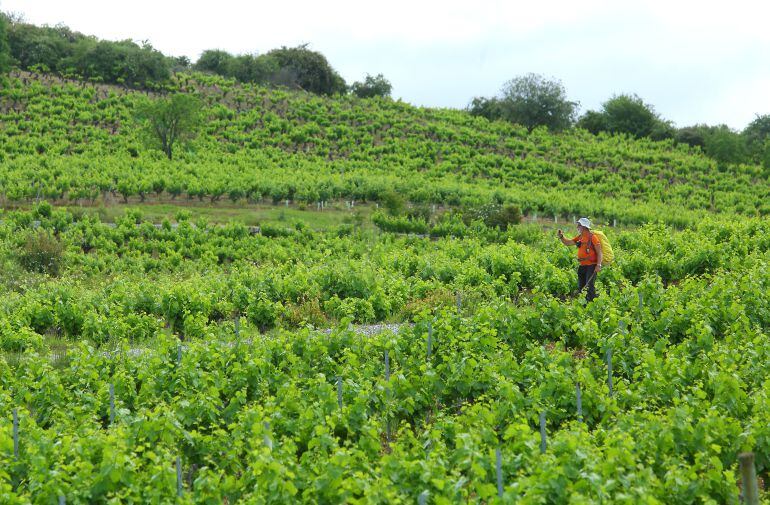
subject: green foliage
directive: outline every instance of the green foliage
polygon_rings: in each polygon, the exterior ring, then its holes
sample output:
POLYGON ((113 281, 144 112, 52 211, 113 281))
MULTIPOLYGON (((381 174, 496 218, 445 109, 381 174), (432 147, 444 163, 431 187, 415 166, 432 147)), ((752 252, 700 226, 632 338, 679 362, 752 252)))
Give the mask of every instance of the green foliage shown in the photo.
POLYGON ((367 74, 363 82, 356 81, 351 86, 351 92, 360 98, 388 97, 391 95, 392 87, 391 83, 381 74, 374 76, 367 74))
POLYGON ((578 121, 576 125, 578 127, 586 130, 595 135, 597 135, 601 132, 609 131, 609 121, 607 116, 605 113, 596 111, 587 111, 578 121))
POLYGON ((49 231, 41 230, 34 232, 31 231, 25 234, 18 255, 18 260, 22 267, 31 272, 44 273, 53 276, 58 276, 63 262, 63 257, 66 246, 49 231))
POLYGON ((503 86, 500 97, 491 99, 475 98, 469 108, 471 113, 475 115, 481 115, 491 120, 496 119, 501 119, 522 125, 531 130, 538 126, 545 126, 554 131, 561 131, 570 127, 574 124, 578 103, 569 101, 566 96, 566 91, 559 80, 549 80, 540 75, 531 73, 512 79, 503 86))
POLYGON ((318 94, 330 95, 343 93, 346 89, 344 81, 333 69, 322 54, 308 49, 306 45, 293 48, 285 48, 275 49, 263 55, 254 55, 246 54, 234 56, 222 50, 205 50, 195 65, 195 69, 237 79, 241 82, 248 82, 299 89, 318 94))
POLYGON ((383 206, 391 216, 397 216, 402 215, 406 207, 406 202, 403 196, 397 192, 392 190, 384 192, 380 197, 380 200, 383 206))
POLYGON ((291 48, 283 47, 269 51, 265 56, 276 61, 278 72, 271 77, 272 83, 292 88, 298 88, 315 94, 332 95, 344 93, 347 88, 343 78, 333 69, 325 57, 320 52, 311 51, 306 44, 291 48))
POLYGON ((520 208, 514 205, 506 205, 502 206, 494 205, 493 206, 484 208, 482 212, 484 214, 482 218, 486 225, 493 228, 498 228, 503 231, 507 230, 510 226, 518 224, 521 222, 522 216, 520 208))
POLYGON ((231 61, 224 75, 230 76, 242 82, 250 82, 266 84, 270 82, 273 77, 279 70, 278 62, 274 58, 266 56, 258 56, 245 54, 234 57, 231 61))
POLYGON ((402 215, 396 216, 392 216, 379 213, 375 213, 372 217, 372 221, 378 228, 384 231, 396 233, 405 233, 428 234, 429 227, 425 220, 402 215))
POLYGON ((770 169, 770 115, 759 115, 743 130, 742 134, 745 140, 747 152, 753 162, 763 165, 766 169, 770 169))
POLYGON ((595 134, 601 131, 617 134, 624 133, 637 138, 649 137, 655 140, 660 140, 673 137, 675 132, 669 123, 660 119, 651 105, 644 103, 642 99, 636 95, 621 94, 614 96, 603 104, 601 112, 591 111, 587 112, 578 122, 578 126, 595 134))
POLYGON ((53 71, 63 71, 62 65, 72 57, 76 45, 87 38, 80 33, 74 32, 63 26, 51 27, 39 27, 18 21, 11 23, 8 30, 8 38, 11 55, 20 68, 29 69, 35 66, 43 67, 53 71))
POLYGON ((124 84, 129 86, 152 87, 162 84, 170 78, 170 60, 154 49, 149 43, 137 44, 129 40, 115 42, 96 39, 71 30, 65 26, 59 25, 55 27, 39 27, 21 22, 12 22, 8 35, 11 55, 22 70, 44 69, 64 75, 74 75, 99 82, 124 84))
POLYGON ((495 97, 488 98, 482 97, 474 97, 468 107, 468 111, 471 115, 484 117, 491 121, 494 120, 502 119, 503 115, 502 107, 499 98, 495 97))
POLYGON ((129 40, 117 42, 103 41, 94 41, 90 39, 84 39, 76 45, 67 67, 83 78, 108 83, 124 83, 130 86, 143 87, 149 87, 167 81, 170 75, 170 65, 168 60, 148 43, 144 43, 140 46, 129 40))
POLYGON ((209 72, 225 76, 229 76, 234 58, 231 54, 223 50, 204 50, 195 64, 195 69, 204 72, 209 72))
POLYGON ((641 98, 635 95, 617 95, 612 98, 603 104, 603 111, 607 119, 607 128, 610 133, 626 133, 638 138, 649 136, 652 132, 658 119, 656 114, 651 106, 643 102, 641 98))
MULTIPOLYGON (((77 256, 83 279, 56 279, 0 299, 0 409, 18 411, 20 447, 15 459, 10 418, 0 430, 0 489, 6 503, 50 502, 62 494, 68 502, 314 503, 368 501, 414 503, 427 488, 434 502, 584 502, 739 503, 736 453, 755 449, 759 474, 770 470, 767 385, 770 368, 761 357, 770 355, 767 254, 770 248, 761 219, 709 220, 681 233, 659 225, 615 232, 625 251, 617 266, 602 273, 599 284, 621 280, 588 307, 557 292, 574 280, 572 253, 536 226, 538 241, 530 246, 513 240, 493 244, 476 235, 453 241, 391 236, 358 240, 317 234, 305 243, 245 236, 233 228, 159 230, 136 224, 133 216, 114 229, 96 222, 72 222, 60 232, 71 237, 89 233, 99 239, 93 252, 77 256), (259 334, 260 328, 278 324, 294 307, 321 307, 341 323, 323 331, 302 327, 259 334), (401 302, 409 289, 414 325, 364 336, 349 328, 349 322, 379 320, 401 302), (70 347, 64 360, 50 364, 39 329, 49 324, 77 342, 111 338, 116 348, 81 344, 70 347), (178 267, 162 264, 168 277, 149 278, 135 266, 152 258, 151 249, 182 253, 186 259, 178 267), (239 264, 201 274, 200 248, 245 255, 239 264), (178 320, 186 342, 151 329, 158 310, 178 320), (540 454, 539 413, 546 414, 547 448, 540 454), (497 500, 496 452, 499 448, 504 498, 497 500), (137 348, 123 341, 147 333, 153 345, 137 348), (608 392, 606 353, 612 350, 613 395, 608 392), (183 469, 182 496, 177 498, 176 458, 183 469), (314 296, 313 279, 323 288, 320 302, 301 297, 314 296), (580 383, 583 417, 578 417, 575 390, 580 383), (665 283, 658 272, 675 272, 676 282, 665 283), (242 314, 236 339, 232 313, 242 314), (385 379, 384 356, 387 349, 391 374, 385 379), (455 306, 455 289, 462 289, 461 308, 455 306), (640 271, 635 285, 624 275, 640 271), (114 391, 114 416, 111 420, 110 390, 114 391)), ((0 237, 5 241, 32 216, 14 211, 0 225, 0 237)))
POLYGON ((10 69, 11 61, 10 47, 8 41, 8 21, 4 13, 0 13, 0 74, 6 73, 10 69))
POLYGON ((708 127, 705 125, 696 125, 682 128, 677 130, 674 136, 674 140, 678 143, 682 144, 686 144, 692 147, 700 147, 701 149, 705 149, 705 138, 707 134, 708 127))
POLYGON ((732 166, 718 173, 712 160, 682 145, 601 135, 595 138, 578 129, 554 135, 543 128, 531 131, 506 122, 488 122, 459 111, 424 109, 389 100, 359 100, 347 95, 332 99, 299 92, 270 89, 200 73, 175 75, 168 87, 198 99, 207 118, 202 134, 189 141, 184 165, 167 162, 139 147, 137 125, 133 120, 147 98, 135 92, 58 81, 52 78, 10 77, 8 86, 0 92, 3 153, 0 176, 4 182, 0 192, 10 202, 26 202, 41 198, 93 204, 111 196, 127 200, 155 198, 217 202, 225 199, 248 204, 290 201, 313 209, 320 202, 381 202, 386 192, 396 193, 411 209, 420 206, 451 208, 479 206, 482 202, 507 202, 519 207, 523 213, 550 216, 593 215, 626 224, 660 221, 682 227, 698 220, 710 211, 755 215, 767 200, 761 184, 754 183, 764 170, 754 165, 732 166), (581 188, 581 198, 575 198, 575 187, 581 188))
POLYGON ((198 99, 191 95, 176 93, 168 97, 145 101, 137 106, 136 115, 136 120, 142 128, 145 136, 149 144, 159 147, 170 161, 172 159, 174 148, 193 138, 197 134, 197 130, 202 120, 201 105, 198 99))
POLYGON ((749 215, 770 214, 760 166, 715 163, 687 146, 575 130, 558 134, 475 118, 460 111, 422 109, 387 100, 334 99, 238 84, 217 76, 181 74, 169 86, 195 96, 210 120, 183 164, 138 151, 130 117, 152 105, 133 93, 53 81, 12 79, 1 92, 2 197, 8 205, 0 221, 0 265, 29 248, 31 270, 45 271, 51 263, 38 253, 66 248, 67 277, 20 274, 0 296, 0 411, 20 413, 20 458, 14 458, 10 418, 0 425, 0 502, 49 504, 62 495, 68 503, 358 503, 416 503, 425 492, 434 503, 738 503, 735 453, 753 449, 761 475, 769 470, 770 254, 766 219, 749 215), (156 226, 134 210, 111 224, 37 200, 80 202, 109 195, 144 198, 149 195, 258 203, 353 201, 367 212, 376 200, 392 213, 374 212, 372 229, 314 231, 300 225, 262 226, 260 235, 238 222, 219 227, 184 211, 156 226), (616 263, 598 276, 599 299, 586 305, 576 293, 574 249, 563 247, 543 219, 514 227, 523 212, 564 222, 571 214, 616 217, 622 222, 660 224, 605 229, 619 253, 616 263), (349 324, 405 322, 399 331, 358 334, 349 324), (539 450, 538 413, 546 412, 548 445, 544 455, 539 450), (497 499, 495 449, 501 453, 503 498, 497 499), (614 395, 608 394, 606 355, 612 350, 614 395), (183 469, 182 496, 177 498, 175 458, 183 469), (68 347, 65 359, 51 358, 48 346, 68 347), (574 389, 581 385, 583 417, 578 419, 574 389), (115 420, 110 420, 110 385, 115 390, 115 420), (385 380, 383 357, 388 350, 391 376, 385 380))
POLYGON ((721 164, 727 164, 740 163, 746 161, 746 146, 744 140, 739 133, 734 131, 725 125, 722 125, 708 128, 704 136, 704 149, 707 154, 721 164))

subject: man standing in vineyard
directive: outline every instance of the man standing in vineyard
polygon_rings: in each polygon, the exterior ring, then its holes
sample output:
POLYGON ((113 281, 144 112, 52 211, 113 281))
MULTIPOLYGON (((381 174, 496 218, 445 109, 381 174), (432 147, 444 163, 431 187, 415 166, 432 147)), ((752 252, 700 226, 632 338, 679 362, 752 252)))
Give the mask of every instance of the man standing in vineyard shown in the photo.
POLYGON ((601 241, 595 234, 591 232, 591 221, 587 218, 583 217, 578 220, 577 225, 578 235, 572 239, 565 238, 561 229, 558 230, 558 236, 564 245, 571 246, 578 246, 577 256, 579 261, 578 274, 578 284, 580 292, 586 288, 586 300, 590 302, 596 297, 594 282, 597 274, 601 271, 603 256, 601 241))

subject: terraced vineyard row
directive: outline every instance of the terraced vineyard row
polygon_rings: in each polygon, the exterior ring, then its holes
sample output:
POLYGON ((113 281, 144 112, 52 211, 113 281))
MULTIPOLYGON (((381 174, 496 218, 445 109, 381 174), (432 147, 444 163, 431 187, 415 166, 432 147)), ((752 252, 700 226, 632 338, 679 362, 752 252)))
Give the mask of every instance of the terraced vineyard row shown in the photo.
POLYGON ((737 504, 736 453, 755 449, 761 474, 769 468, 767 390, 770 313, 767 236, 764 221, 711 221, 684 232, 652 226, 610 235, 624 254, 602 276, 603 296, 589 305, 571 297, 572 253, 536 227, 513 228, 506 233, 480 228, 470 238, 433 240, 353 231, 349 234, 288 229, 273 236, 251 236, 246 227, 136 226, 137 215, 129 215, 114 228, 43 205, 33 212, 5 213, 0 235, 7 264, 2 279, 8 294, 0 304, 0 341, 5 352, 0 369, 0 496, 5 503, 48 502, 64 495, 68 503, 121 501, 242 502, 415 502, 423 495, 428 503, 582 501, 686 503, 703 500, 737 504), (42 231, 66 245, 58 277, 23 274, 8 256, 42 231), (346 329, 348 322, 385 319, 415 321, 400 332, 365 337, 346 329), (50 362, 46 350, 62 339, 70 348, 64 361, 50 362), (329 334, 302 327, 305 323, 340 326, 329 334), (13 409, 18 413, 18 456, 14 456, 13 409), (497 491, 496 449, 501 457, 502 498, 497 491), (545 413, 545 451, 541 452, 540 413, 545 413), (580 387, 582 416, 578 414, 577 383, 580 387))

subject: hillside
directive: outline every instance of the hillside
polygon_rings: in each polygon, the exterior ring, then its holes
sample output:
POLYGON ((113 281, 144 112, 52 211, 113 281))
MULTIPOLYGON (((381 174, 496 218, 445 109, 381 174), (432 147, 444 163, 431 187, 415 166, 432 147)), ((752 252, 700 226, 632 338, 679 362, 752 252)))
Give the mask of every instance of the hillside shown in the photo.
POLYGON ((147 93, 15 72, 0 96, 0 409, 0 503, 509 503, 738 503, 749 482, 738 477, 738 453, 754 451, 757 474, 770 480, 770 236, 767 232, 770 185, 760 167, 718 166, 699 152, 674 145, 573 131, 558 135, 475 118, 462 111, 424 109, 384 99, 331 98, 242 85, 205 75, 177 75, 172 88, 201 97, 206 118, 200 136, 171 160, 141 143, 133 115, 147 93), (611 240, 617 257, 596 276, 597 299, 590 301, 577 289, 575 249, 556 240, 556 227, 573 228, 572 214, 590 214, 611 240), (517 205, 529 218, 520 223, 517 205))
POLYGON ((0 95, 0 143, 3 159, 0 169, 0 191, 9 202, 45 198, 59 201, 94 202, 106 193, 143 199, 152 194, 216 200, 315 202, 333 200, 379 201, 388 190, 395 190, 412 201, 464 207, 490 201, 516 204, 527 214, 572 216, 583 213, 626 224, 660 220, 681 226, 695 221, 705 212, 763 215, 770 212, 768 180, 759 167, 740 166, 719 170, 714 162, 686 146, 617 137, 594 136, 579 130, 557 135, 540 129, 530 133, 513 125, 476 118, 462 111, 425 109, 386 99, 331 98, 244 85, 202 74, 178 74, 171 88, 201 96, 207 106, 204 132, 177 160, 169 161, 142 146, 132 121, 132 111, 145 94, 116 87, 62 81, 56 78, 17 72, 0 95))

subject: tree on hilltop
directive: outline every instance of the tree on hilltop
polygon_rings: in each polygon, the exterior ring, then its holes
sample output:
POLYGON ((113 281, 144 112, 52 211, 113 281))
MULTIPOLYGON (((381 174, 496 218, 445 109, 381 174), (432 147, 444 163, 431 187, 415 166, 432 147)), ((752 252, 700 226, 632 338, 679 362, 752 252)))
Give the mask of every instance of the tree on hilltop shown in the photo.
POLYGON ((230 76, 231 67, 233 63, 234 57, 229 53, 223 50, 215 49, 202 51, 203 52, 193 67, 197 70, 205 72, 209 72, 225 76, 230 76))
POLYGON ((10 68, 11 59, 9 43, 8 42, 8 35, 7 20, 4 14, 0 13, 0 73, 6 73, 10 68))
POLYGON ((743 130, 742 134, 745 140, 747 150, 753 161, 761 164, 766 168, 770 168, 770 115, 757 115, 755 119, 743 130))
POLYGON ((652 106, 647 104, 637 95, 622 94, 614 96, 602 104, 602 111, 587 111, 578 122, 577 126, 585 129, 595 134, 604 131, 615 134, 624 133, 637 138, 649 137, 655 140, 660 140, 673 137, 675 133, 670 123, 661 119, 652 106))
POLYGON ((374 76, 367 74, 363 82, 355 81, 351 87, 351 92, 355 95, 361 98, 384 97, 390 96, 392 89, 391 83, 381 74, 374 76))
POLYGON ((578 103, 567 100, 565 88, 559 80, 550 80, 538 74, 530 73, 523 76, 517 77, 505 83, 499 97, 487 98, 480 97, 474 98, 469 107, 471 114, 484 116, 491 120, 502 119, 525 126, 529 131, 539 126, 545 126, 554 131, 561 131, 570 127, 574 124, 578 103))
POLYGON ((278 70, 271 78, 274 84, 283 85, 290 87, 298 87, 306 91, 318 94, 331 95, 344 93, 347 89, 344 79, 333 69, 324 55, 309 49, 306 44, 292 48, 283 47, 269 51, 265 56, 275 61, 278 70))

